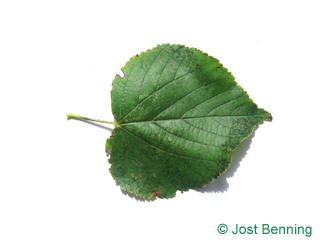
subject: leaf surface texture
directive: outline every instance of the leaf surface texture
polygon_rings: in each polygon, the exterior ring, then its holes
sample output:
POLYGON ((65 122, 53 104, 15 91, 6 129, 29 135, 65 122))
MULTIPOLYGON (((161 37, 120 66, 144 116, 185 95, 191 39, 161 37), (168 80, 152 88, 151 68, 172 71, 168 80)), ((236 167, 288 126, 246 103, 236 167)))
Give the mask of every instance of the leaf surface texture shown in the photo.
POLYGON ((196 49, 178 45, 163 44, 130 59, 122 69, 125 77, 116 76, 113 82, 113 89, 111 93, 113 115, 121 126, 115 128, 111 138, 107 140, 106 150, 112 147, 111 157, 108 162, 112 163, 111 174, 122 189, 139 196, 150 198, 170 198, 175 196, 177 190, 186 191, 193 188, 202 187, 209 183, 226 170, 232 160, 227 154, 234 150, 238 144, 252 134, 259 124, 266 120, 272 119, 270 113, 258 107, 235 81, 233 75, 216 59, 196 49))

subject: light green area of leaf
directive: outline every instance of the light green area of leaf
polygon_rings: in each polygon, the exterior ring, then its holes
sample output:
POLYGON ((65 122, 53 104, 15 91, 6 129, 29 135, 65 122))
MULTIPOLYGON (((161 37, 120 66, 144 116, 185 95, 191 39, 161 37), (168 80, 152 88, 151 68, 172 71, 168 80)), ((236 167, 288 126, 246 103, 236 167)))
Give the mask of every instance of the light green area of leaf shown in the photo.
POLYGON ((227 154, 234 150, 238 144, 252 134, 259 124, 266 120, 271 120, 271 114, 258 107, 235 81, 231 73, 216 59, 198 50, 180 45, 163 44, 130 59, 123 68, 124 77, 116 76, 113 82, 113 89, 111 93, 113 114, 119 125, 113 130, 112 137, 107 140, 106 149, 112 148, 111 156, 109 160, 112 165, 110 171, 116 182, 120 184, 122 189, 138 196, 149 198, 170 198, 175 196, 177 190, 186 191, 193 188, 202 187, 211 182, 228 168, 232 160, 227 154))

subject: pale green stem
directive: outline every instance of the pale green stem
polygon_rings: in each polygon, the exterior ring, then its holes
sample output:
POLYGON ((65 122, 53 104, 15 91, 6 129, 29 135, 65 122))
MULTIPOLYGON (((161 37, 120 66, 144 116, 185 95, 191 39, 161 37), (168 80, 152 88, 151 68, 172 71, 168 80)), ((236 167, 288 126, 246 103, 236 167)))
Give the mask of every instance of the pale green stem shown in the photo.
POLYGON ((116 127, 120 127, 120 124, 116 122, 110 121, 108 121, 96 119, 86 117, 74 114, 66 114, 68 118, 80 119, 93 121, 98 122, 107 123, 116 125, 116 127))

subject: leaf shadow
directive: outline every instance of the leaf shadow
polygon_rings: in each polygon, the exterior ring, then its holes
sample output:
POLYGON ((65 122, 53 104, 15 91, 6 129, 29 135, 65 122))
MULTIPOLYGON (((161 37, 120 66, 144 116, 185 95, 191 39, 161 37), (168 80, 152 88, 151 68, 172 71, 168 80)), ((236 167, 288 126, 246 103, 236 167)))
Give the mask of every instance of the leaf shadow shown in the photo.
MULTIPOLYGON (((203 193, 213 193, 211 192, 220 193, 225 192, 229 189, 229 185, 226 178, 230 178, 234 176, 236 172, 240 165, 240 163, 246 155, 248 150, 250 149, 250 146, 255 135, 255 130, 254 133, 241 143, 239 145, 235 151, 230 153, 229 156, 232 157, 232 161, 230 165, 227 169, 225 173, 224 173, 212 182, 202 188, 194 189, 195 191, 203 193)), ((121 189, 122 193, 132 199, 142 202, 152 202, 158 199, 148 199, 140 197, 128 192, 121 189)), ((68 118, 67 120, 71 119, 84 122, 91 125, 104 129, 112 132, 114 128, 107 127, 101 124, 82 119, 68 118)), ((111 153, 111 149, 109 149, 105 155, 109 158, 111 153)))
POLYGON ((211 192, 219 193, 226 192, 229 188, 229 183, 227 182, 227 178, 230 178, 234 176, 236 172, 240 165, 240 163, 246 155, 249 149, 255 134, 255 131, 253 134, 241 143, 240 143, 235 151, 230 153, 229 156, 232 157, 232 161, 229 167, 229 168, 226 169, 225 173, 221 174, 218 178, 204 187, 202 188, 194 189, 195 191, 203 193, 213 193, 211 192))
MULTIPOLYGON (((234 152, 230 153, 229 156, 232 157, 232 161, 229 167, 223 174, 203 188, 194 189, 195 191, 203 193, 213 193, 211 192, 218 193, 225 192, 228 190, 229 186, 227 179, 233 177, 235 174, 240 165, 240 163, 244 158, 246 156, 247 152, 250 148, 250 146, 255 135, 254 131, 253 134, 241 143, 234 152)), ((146 199, 135 195, 123 190, 121 190, 123 194, 131 198, 137 200, 135 201, 152 202, 156 200, 157 199, 146 199)), ((107 155, 108 157, 108 152, 107 155)))
POLYGON ((80 119, 72 118, 68 117, 67 119, 68 121, 71 120, 81 121, 94 126, 110 131, 113 131, 113 128, 107 127, 101 124, 96 123, 88 120, 80 119))

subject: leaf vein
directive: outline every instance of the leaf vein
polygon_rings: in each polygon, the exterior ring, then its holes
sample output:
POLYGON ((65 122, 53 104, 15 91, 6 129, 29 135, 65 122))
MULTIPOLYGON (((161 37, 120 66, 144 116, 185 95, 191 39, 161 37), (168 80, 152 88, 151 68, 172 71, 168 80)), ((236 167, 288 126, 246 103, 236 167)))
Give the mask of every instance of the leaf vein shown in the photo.
POLYGON ((243 97, 245 96, 239 96, 233 99, 228 100, 228 101, 221 104, 215 107, 211 110, 210 111, 207 115, 207 116, 211 114, 209 113, 211 113, 218 108, 222 107, 222 106, 234 101, 243 97))
MULTIPOLYGON (((162 89, 166 86, 174 82, 174 81, 179 79, 189 74, 193 73, 194 72, 189 72, 187 73, 182 75, 177 78, 175 78, 171 81, 161 87, 153 92, 147 97, 144 99, 131 110, 121 121, 122 121, 134 111, 137 107, 141 105, 141 103, 142 103, 148 99, 154 94, 162 89)), ((180 63, 180 65, 179 68, 181 65, 180 63)), ((178 72, 178 69, 177 70, 178 72)))
MULTIPOLYGON (((138 96, 140 96, 142 87, 143 84, 149 71, 152 67, 152 66, 155 62, 158 57, 168 48, 164 47, 156 56, 152 62, 151 63, 142 80, 140 85, 139 92, 138 96)), ((140 104, 140 99, 139 102, 140 104)), ((142 59, 144 59, 143 57, 142 59)))
MULTIPOLYGON (((208 133, 212 134, 212 131, 207 131, 209 130, 202 129, 188 122, 183 119, 185 123, 189 124, 189 125, 202 131, 204 131, 208 133)), ((231 136, 219 134, 215 132, 214 135, 220 136, 222 137, 224 137, 237 138, 242 136, 231 136)), ((220 122, 219 125, 221 125, 220 122)))
POLYGON ((126 131, 133 136, 142 141, 151 147, 159 150, 168 154, 176 156, 180 158, 186 158, 198 161, 203 161, 212 162, 213 160, 204 159, 200 158, 196 158, 185 156, 178 155, 174 153, 170 152, 169 152, 166 150, 162 149, 147 142, 141 138, 137 136, 127 129, 123 128, 126 131))
POLYGON ((186 138, 170 132, 166 130, 166 129, 162 127, 158 124, 157 124, 154 122, 152 122, 153 124, 157 126, 161 129, 168 133, 169 134, 171 134, 179 138, 183 139, 187 141, 193 142, 203 145, 213 147, 219 148, 220 147, 213 144, 214 145, 212 145, 199 142, 194 140, 195 141, 190 140, 186 138))
POLYGON ((165 69, 172 58, 182 47, 181 45, 181 47, 174 51, 170 58, 169 58, 161 72, 160 76, 158 78, 156 83, 156 87, 155 90, 157 90, 158 83, 165 69))

